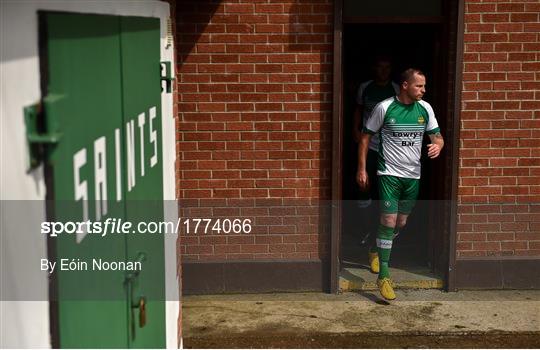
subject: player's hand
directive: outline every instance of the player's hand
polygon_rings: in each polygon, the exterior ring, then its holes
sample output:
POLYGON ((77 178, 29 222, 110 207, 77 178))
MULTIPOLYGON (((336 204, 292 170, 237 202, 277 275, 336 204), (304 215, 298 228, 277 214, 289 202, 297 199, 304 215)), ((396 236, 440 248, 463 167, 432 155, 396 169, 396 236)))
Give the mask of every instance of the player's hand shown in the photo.
POLYGON ((360 170, 360 168, 357 172, 356 178, 357 182, 360 187, 361 190, 367 190, 369 186, 369 180, 367 172, 364 170, 360 170))
POLYGON ((432 159, 437 158, 439 155, 441 151, 441 147, 437 144, 429 144, 427 145, 428 151, 428 157, 432 159))

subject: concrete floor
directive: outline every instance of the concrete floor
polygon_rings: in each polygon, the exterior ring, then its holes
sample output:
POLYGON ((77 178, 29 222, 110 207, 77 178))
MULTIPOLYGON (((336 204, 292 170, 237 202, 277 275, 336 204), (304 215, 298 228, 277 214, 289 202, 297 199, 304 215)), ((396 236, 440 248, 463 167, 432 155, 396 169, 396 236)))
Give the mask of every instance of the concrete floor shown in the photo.
POLYGON ((341 294, 302 293, 248 294, 202 296, 184 296, 182 302, 182 328, 185 347, 232 348, 347 348, 370 347, 379 348, 432 347, 491 348, 540 347, 540 291, 464 291, 449 293, 441 291, 442 281, 432 273, 426 261, 425 247, 412 236, 398 238, 390 263, 393 280, 399 288, 396 292, 398 299, 389 303, 381 299, 375 285, 376 275, 371 273, 367 266, 367 245, 363 240, 363 234, 345 231, 342 242, 342 271, 340 279, 341 294))
POLYGON ((336 295, 319 293, 292 293, 206 296, 184 296, 183 301, 183 319, 182 326, 184 339, 243 336, 260 334, 266 337, 272 337, 333 334, 368 334, 384 332, 395 334, 477 334, 481 332, 515 333, 532 332, 534 339, 540 339, 540 291, 462 291, 454 293, 446 293, 439 290, 397 290, 398 300, 389 303, 381 300, 377 292, 353 292, 336 295))

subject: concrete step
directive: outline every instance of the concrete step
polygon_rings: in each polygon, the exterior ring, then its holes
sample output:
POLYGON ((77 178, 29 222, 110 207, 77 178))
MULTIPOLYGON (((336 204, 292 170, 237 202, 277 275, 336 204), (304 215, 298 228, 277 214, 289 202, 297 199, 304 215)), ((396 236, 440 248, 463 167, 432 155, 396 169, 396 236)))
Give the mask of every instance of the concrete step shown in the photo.
MULTIPOLYGON (((395 289, 439 289, 443 288, 443 280, 434 274, 427 268, 421 268, 415 267, 410 269, 402 268, 390 268, 390 273, 393 283, 395 289)), ((377 278, 376 274, 371 273, 367 266, 363 266, 359 268, 346 267, 342 270, 340 275, 339 284, 340 291, 344 292, 365 290, 365 291, 378 289, 376 282, 377 278)))

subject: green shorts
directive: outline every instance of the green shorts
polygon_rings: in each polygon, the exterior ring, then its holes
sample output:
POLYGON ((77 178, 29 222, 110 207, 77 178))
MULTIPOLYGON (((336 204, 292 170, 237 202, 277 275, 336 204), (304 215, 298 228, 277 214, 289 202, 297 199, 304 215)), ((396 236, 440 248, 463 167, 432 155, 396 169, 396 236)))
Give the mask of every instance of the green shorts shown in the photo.
POLYGON ((380 203, 381 212, 388 214, 400 213, 405 214, 410 214, 418 197, 420 180, 418 179, 403 178, 399 177, 384 175, 386 176, 378 176, 379 185, 380 203))

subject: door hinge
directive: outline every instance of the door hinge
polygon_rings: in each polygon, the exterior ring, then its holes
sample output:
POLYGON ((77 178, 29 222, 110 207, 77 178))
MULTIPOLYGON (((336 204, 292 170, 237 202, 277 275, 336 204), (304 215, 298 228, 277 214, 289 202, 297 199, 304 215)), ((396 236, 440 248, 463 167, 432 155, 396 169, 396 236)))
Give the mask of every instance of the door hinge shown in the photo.
POLYGON ((63 96, 47 96, 43 101, 27 106, 23 109, 26 132, 26 138, 29 155, 29 163, 27 167, 27 172, 39 166, 46 156, 46 146, 56 145, 63 135, 55 130, 59 127, 46 118, 47 111, 51 105, 63 96))
MULTIPOLYGON (((165 82, 165 91, 166 93, 170 93, 172 89, 172 81, 175 79, 173 74, 171 61, 164 61, 160 62, 160 69, 161 73, 160 80, 165 82)), ((162 86, 162 88, 162 93, 164 90, 162 86)))

